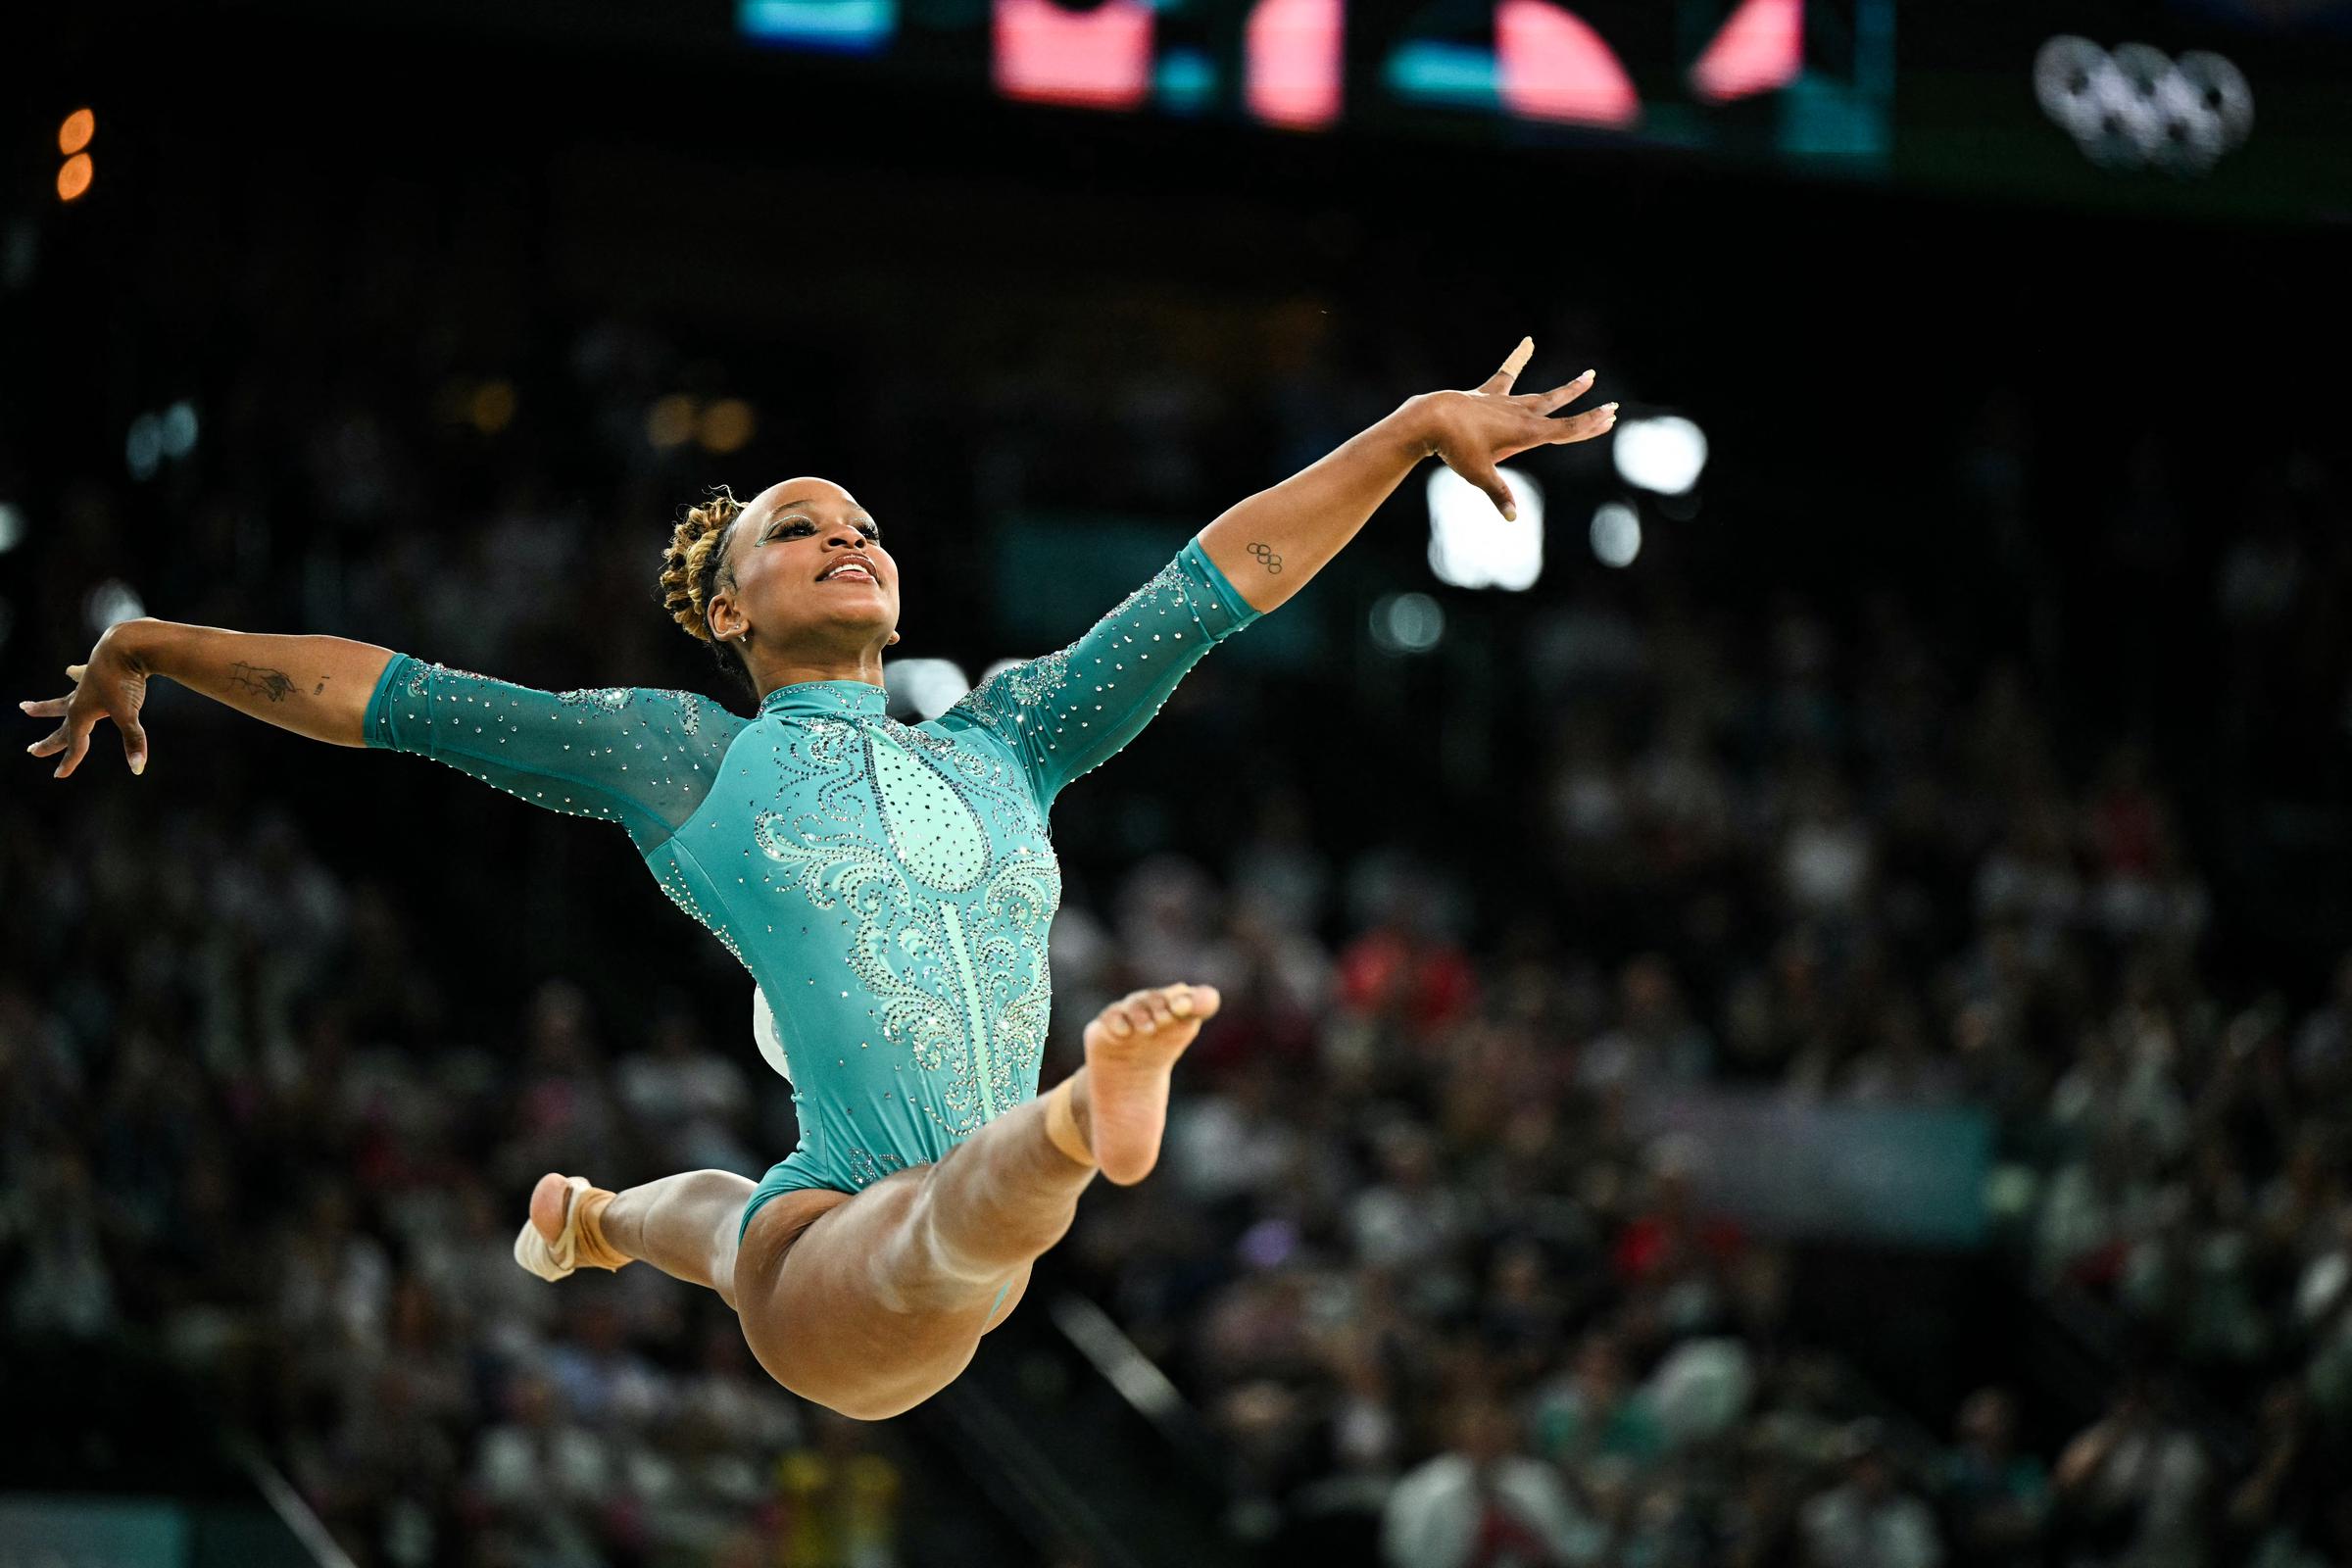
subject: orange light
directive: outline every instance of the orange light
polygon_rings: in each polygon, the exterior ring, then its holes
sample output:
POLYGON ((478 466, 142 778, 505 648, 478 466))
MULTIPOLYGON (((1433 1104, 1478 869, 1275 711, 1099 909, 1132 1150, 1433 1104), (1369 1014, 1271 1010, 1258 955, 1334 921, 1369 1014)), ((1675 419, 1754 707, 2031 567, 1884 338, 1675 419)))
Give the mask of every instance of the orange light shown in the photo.
POLYGON ((705 411, 700 421, 699 438, 701 445, 711 453, 723 455, 738 451, 750 441, 756 428, 756 417, 751 406, 739 399, 723 399, 712 404, 705 411))
POLYGON ((61 201, 71 202, 81 196, 89 189, 94 177, 93 162, 89 154, 76 154, 62 166, 57 176, 57 191, 61 201))
POLYGON ((504 379, 484 382, 474 393, 470 401, 470 418, 476 429, 484 434, 495 434, 504 429, 514 417, 517 402, 515 388, 504 379))
POLYGON ((681 445, 693 438, 699 414, 698 406, 693 399, 682 394, 671 394, 659 399, 648 412, 647 432, 649 443, 660 450, 681 445))
POLYGON ((59 132, 59 147, 61 154, 69 156, 79 153, 86 149, 94 136, 95 122, 93 110, 85 108, 76 111, 67 117, 62 123, 59 132))

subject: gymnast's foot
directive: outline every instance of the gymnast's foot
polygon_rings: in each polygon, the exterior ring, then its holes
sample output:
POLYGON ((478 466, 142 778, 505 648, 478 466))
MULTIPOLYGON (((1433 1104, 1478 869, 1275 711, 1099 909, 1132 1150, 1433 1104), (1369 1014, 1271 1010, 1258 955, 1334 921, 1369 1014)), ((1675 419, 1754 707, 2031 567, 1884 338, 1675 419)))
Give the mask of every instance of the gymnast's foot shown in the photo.
POLYGON ((1158 1157, 1166 1116, 1170 1075, 1177 1059, 1196 1037, 1202 1022, 1218 1010, 1221 998, 1213 987, 1176 985, 1138 991, 1107 1007, 1086 1027, 1084 1040, 1087 1061, 1085 1092, 1079 1104, 1082 1131, 1105 1179, 1124 1186, 1139 1182, 1152 1171, 1158 1157))
POLYGON ((530 1199, 529 1219, 519 1232, 514 1247, 514 1258, 521 1267, 551 1282, 564 1279, 581 1265, 615 1270, 633 1260, 608 1244, 601 1227, 603 1211, 615 1195, 592 1186, 586 1178, 550 1172, 540 1179, 530 1199))

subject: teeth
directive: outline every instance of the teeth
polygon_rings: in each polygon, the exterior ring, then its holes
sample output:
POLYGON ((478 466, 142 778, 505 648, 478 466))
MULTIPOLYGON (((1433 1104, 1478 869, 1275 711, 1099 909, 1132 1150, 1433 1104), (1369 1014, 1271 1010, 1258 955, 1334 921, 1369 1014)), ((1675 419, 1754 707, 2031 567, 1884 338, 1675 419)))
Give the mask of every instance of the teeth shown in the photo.
POLYGON ((872 573, 860 564, 846 564, 827 572, 824 580, 828 580, 854 572, 869 581, 873 580, 872 573))

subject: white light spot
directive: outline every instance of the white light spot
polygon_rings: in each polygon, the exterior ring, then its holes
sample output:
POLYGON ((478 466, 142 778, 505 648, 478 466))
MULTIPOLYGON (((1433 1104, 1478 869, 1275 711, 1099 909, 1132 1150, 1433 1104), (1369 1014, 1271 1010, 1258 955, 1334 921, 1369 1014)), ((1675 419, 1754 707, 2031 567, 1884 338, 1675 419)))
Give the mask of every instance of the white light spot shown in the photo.
POLYGON ((963 671, 952 661, 940 659, 910 659, 894 662, 885 667, 885 685, 905 700, 925 719, 937 717, 972 689, 963 671))
POLYGON ((1642 544, 1642 529, 1639 515, 1632 507, 1620 502, 1609 502, 1596 509, 1591 523, 1591 544, 1594 555, 1604 565, 1620 568, 1630 565, 1639 555, 1642 544))
POLYGON ((1386 595, 1372 606, 1369 628, 1373 643, 1383 651, 1394 654, 1419 654, 1437 647, 1445 631, 1445 610, 1433 597, 1415 592, 1386 595))
POLYGON ((184 400, 172 404, 160 418, 160 435, 163 454, 173 459, 184 458, 196 445, 199 429, 197 414, 192 404, 184 400))
POLYGON ((92 589, 85 599, 85 612, 91 630, 101 633, 115 624, 145 615, 145 607, 135 590, 120 579, 109 579, 92 589))
POLYGON ((131 421, 125 442, 125 457, 128 469, 133 479, 142 480, 152 477, 160 461, 162 448, 161 422, 152 415, 142 414, 131 421))
POLYGON ((1623 421, 1615 428, 1612 452, 1619 473, 1630 484, 1660 494, 1678 495, 1688 491, 1697 482, 1707 461, 1708 445, 1701 429, 1691 420, 1674 415, 1623 421))
POLYGON ((0 502, 0 553, 4 553, 15 547, 22 539, 24 532, 24 518, 19 509, 12 504, 0 502))
POLYGON ((1541 486, 1531 476, 1506 467, 1497 470, 1515 497, 1516 519, 1505 519, 1486 494, 1442 465, 1433 470, 1427 488, 1431 533, 1428 560, 1440 581, 1463 588, 1496 587, 1516 591, 1532 587, 1542 572, 1544 502, 1541 486))

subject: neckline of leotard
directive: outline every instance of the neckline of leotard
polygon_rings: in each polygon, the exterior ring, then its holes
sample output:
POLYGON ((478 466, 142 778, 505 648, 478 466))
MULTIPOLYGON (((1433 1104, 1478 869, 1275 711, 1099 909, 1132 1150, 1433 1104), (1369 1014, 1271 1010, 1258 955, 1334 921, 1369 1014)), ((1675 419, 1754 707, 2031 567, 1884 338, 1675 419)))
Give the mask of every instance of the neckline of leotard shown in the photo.
POLYGON ((832 716, 885 713, 888 703, 888 691, 882 686, 858 680, 822 680, 789 684, 774 689, 762 699, 759 710, 763 716, 832 716))

